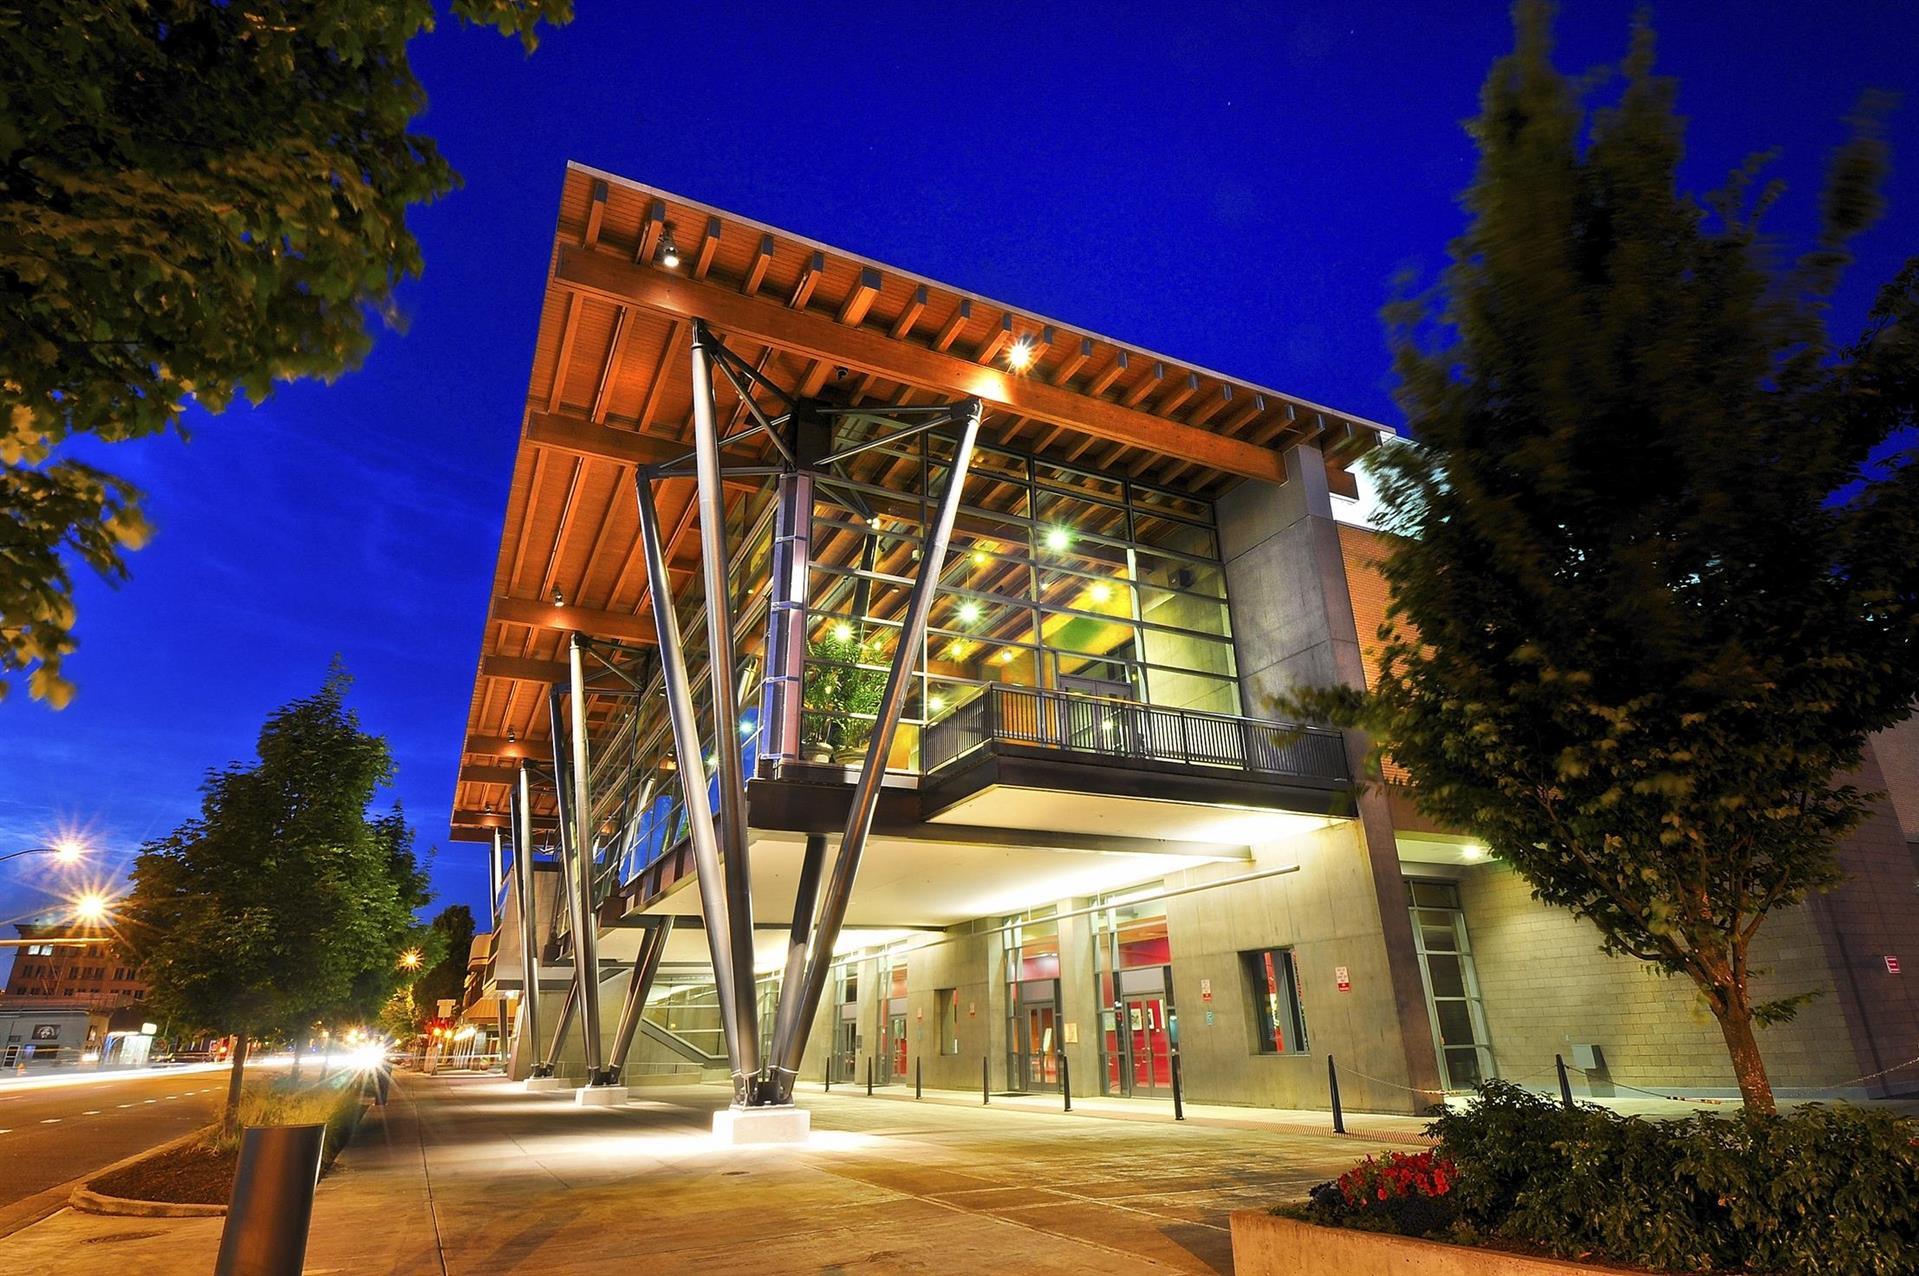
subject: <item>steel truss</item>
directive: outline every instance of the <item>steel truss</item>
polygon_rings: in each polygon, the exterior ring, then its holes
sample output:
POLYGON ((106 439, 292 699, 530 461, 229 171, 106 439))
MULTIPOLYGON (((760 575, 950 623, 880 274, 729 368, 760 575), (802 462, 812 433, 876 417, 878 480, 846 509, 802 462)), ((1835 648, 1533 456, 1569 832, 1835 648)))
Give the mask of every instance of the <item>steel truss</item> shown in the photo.
MULTIPOLYGON (((533 1072, 550 1076, 575 1019, 581 1024, 589 1085, 618 1084, 672 926, 671 918, 639 919, 648 929, 632 969, 610 1048, 604 1040, 599 1005, 599 888, 634 846, 647 812, 673 780, 643 766, 647 752, 638 703, 658 693, 664 701, 737 1106, 789 1104, 875 815, 885 769, 909 691, 984 412, 978 399, 922 407, 852 408, 793 398, 728 349, 702 321, 693 322, 693 447, 689 453, 635 475, 640 532, 657 652, 575 634, 568 644, 568 679, 549 690, 553 790, 558 812, 557 854, 574 970, 550 1047, 533 1072), (829 878, 826 836, 807 837, 771 1039, 762 1055, 758 1019, 744 765, 738 722, 743 709, 729 572, 736 548, 729 545, 723 484, 744 476, 765 476, 777 483, 764 681, 762 729, 785 741, 797 740, 803 696, 799 678, 806 645, 804 568, 815 490, 869 519, 872 512, 838 467, 863 452, 942 428, 958 430, 946 485, 931 523, 829 878), (704 641, 714 740, 710 772, 655 493, 658 482, 689 479, 695 483, 704 600, 704 641), (625 698, 634 708, 593 739, 589 732, 589 699, 625 698), (715 371, 738 396, 742 427, 723 436, 715 411, 715 371), (891 429, 833 451, 833 424, 853 417, 891 429), (771 461, 726 463, 724 451, 755 439, 767 445, 771 461)), ((523 762, 511 818, 527 995, 520 1017, 536 1055, 541 1037, 537 1000, 538 946, 533 911, 531 792, 539 773, 523 762)))

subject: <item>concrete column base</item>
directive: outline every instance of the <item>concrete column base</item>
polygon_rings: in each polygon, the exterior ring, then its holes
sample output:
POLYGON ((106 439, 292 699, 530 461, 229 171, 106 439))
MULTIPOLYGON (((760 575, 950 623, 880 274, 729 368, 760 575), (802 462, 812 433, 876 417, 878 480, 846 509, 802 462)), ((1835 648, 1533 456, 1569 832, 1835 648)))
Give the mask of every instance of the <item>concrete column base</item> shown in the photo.
POLYGON ((565 1078, 557 1076, 527 1077, 523 1083, 525 1090, 532 1092, 554 1092, 573 1089, 574 1088, 565 1078))
POLYGON ((805 1142, 810 1136, 810 1112, 792 1105, 777 1105, 745 1108, 732 1107, 716 1112, 713 1121, 713 1134, 716 1143, 726 1146, 805 1142))
POLYGON ((583 1106, 616 1106, 625 1104, 628 1099, 627 1086, 620 1085, 592 1085, 579 1088, 574 1095, 576 1104, 583 1106))

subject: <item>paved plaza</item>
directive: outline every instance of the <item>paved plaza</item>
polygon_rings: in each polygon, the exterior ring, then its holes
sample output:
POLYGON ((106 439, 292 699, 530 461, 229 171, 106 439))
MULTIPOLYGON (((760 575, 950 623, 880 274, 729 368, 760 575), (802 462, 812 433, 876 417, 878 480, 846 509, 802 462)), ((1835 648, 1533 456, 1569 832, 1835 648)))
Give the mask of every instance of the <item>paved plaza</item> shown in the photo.
MULTIPOLYGON (((660 1089, 620 1109, 581 1109, 564 1096, 531 1095, 498 1078, 403 1078, 386 1113, 373 1115, 318 1192, 307 1273, 498 1274, 645 1270, 651 1272, 1229 1272, 1230 1266, 1228 1211, 1291 1198, 1367 1153, 1406 1143, 1415 1123, 1375 1118, 1368 1136, 1339 1137, 1276 1117, 1209 1108, 1178 1125, 1160 1108, 1082 1108, 1071 1115, 998 1100, 987 1108, 952 1097, 805 1093, 817 1133, 807 1147, 716 1150, 707 1137, 711 1114, 727 1097, 719 1086, 660 1089)), ((101 1218, 67 1210, 0 1242, 11 1268, 55 1275, 115 1268, 162 1276, 210 1271, 222 1220, 101 1218)))

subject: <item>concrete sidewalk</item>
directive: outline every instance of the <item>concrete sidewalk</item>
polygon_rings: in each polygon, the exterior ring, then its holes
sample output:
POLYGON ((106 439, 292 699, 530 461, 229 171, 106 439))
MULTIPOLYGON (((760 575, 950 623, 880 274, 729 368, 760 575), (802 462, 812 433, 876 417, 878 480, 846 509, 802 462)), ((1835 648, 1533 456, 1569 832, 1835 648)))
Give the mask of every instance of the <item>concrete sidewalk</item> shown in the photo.
MULTIPOLYGON (((1292 1198, 1384 1144, 1318 1133, 1023 1110, 997 1098, 991 1107, 840 1093, 803 1095, 817 1134, 807 1146, 717 1149, 707 1139, 711 1113, 728 1098, 720 1087, 648 1088, 622 1109, 586 1109, 496 1079, 408 1078, 385 1113, 373 1115, 318 1191, 307 1273, 431 1274, 580 1273, 639 1268, 652 1272, 1230 1272, 1227 1212, 1292 1198)), ((104 1265, 159 1276, 210 1272, 222 1220, 103 1219, 65 1211, 7 1239, 8 1266, 42 1273, 96 1273, 104 1265)))

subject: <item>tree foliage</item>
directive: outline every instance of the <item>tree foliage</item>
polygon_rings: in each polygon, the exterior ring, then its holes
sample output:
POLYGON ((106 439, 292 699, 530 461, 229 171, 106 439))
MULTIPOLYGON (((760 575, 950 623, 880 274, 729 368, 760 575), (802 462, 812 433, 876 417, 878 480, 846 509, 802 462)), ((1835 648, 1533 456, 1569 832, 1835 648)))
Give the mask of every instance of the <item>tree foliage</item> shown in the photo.
POLYGON ((471 910, 466 904, 455 904, 447 907, 434 917, 430 927, 433 950, 415 992, 424 1013, 435 1013, 439 1000, 452 999, 457 1007, 463 1001, 469 959, 476 927, 471 910))
MULTIPOLYGON (((419 247, 404 218, 408 207, 451 191, 459 179, 429 139, 408 130, 425 96, 407 61, 407 43, 435 21, 432 0, 247 0, 77 0, 2 14, 0 18, 0 277, 0 645, 0 675, 31 669, 30 694, 63 703, 62 659, 74 648, 68 554, 116 581, 145 534, 134 487, 55 453, 76 434, 121 441, 174 428, 189 397, 217 412, 238 395, 261 400, 277 380, 335 376, 357 365, 370 347, 370 318, 393 319, 394 287, 423 269, 419 247)), ((452 0, 458 18, 519 36, 530 51, 539 22, 569 20, 572 0, 452 0)))
POLYGON ((1436 293, 1390 309, 1401 401, 1420 446, 1386 448, 1375 462, 1395 547, 1382 566, 1392 594, 1375 689, 1301 698, 1359 726, 1412 775, 1425 813, 1478 836, 1546 901, 1592 920, 1608 948, 1692 979, 1721 1025, 1748 1105, 1772 1105, 1752 1026, 1791 1015, 1792 1002, 1751 1003, 1752 941, 1767 916, 1837 882, 1835 842, 1861 819, 1868 797, 1847 781, 1868 735, 1906 716, 1919 689, 1919 484, 1911 437, 1919 395, 1919 260, 1883 287, 1863 336, 1839 348, 1823 321, 1851 239, 1878 216, 1885 157, 1869 116, 1831 162, 1817 247, 1782 266, 1757 221, 1779 192, 1751 164, 1705 205, 1679 191, 1681 133, 1671 81, 1654 74, 1651 31, 1637 29, 1616 102, 1592 112, 1551 62, 1546 7, 1521 4, 1516 50, 1493 67, 1475 125, 1480 167, 1465 201, 1470 221, 1436 293))
POLYGON ((368 804, 393 773, 387 742, 362 730, 343 702, 348 679, 336 667, 317 694, 294 701, 270 715, 258 738, 258 761, 209 773, 198 817, 142 848, 134 866, 124 934, 151 987, 149 1005, 175 1023, 214 1032, 259 1035, 303 1031, 321 1016, 371 1020, 401 981, 396 958, 417 929, 412 914, 429 900, 427 877, 412 850, 413 835, 398 809, 369 817, 368 804))

